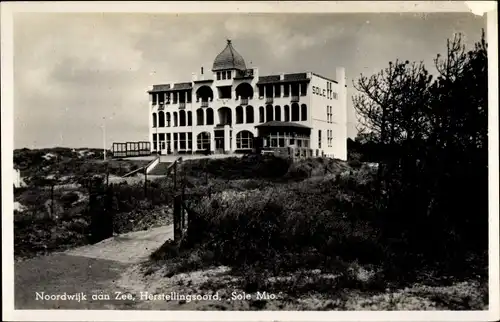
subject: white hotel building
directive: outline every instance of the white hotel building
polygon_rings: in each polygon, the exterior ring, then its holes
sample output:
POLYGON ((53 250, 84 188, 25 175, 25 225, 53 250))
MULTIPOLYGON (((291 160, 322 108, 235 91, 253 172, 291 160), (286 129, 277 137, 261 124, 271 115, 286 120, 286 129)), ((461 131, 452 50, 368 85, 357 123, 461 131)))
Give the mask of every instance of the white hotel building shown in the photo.
POLYGON ((322 155, 347 160, 347 112, 345 70, 341 68, 336 68, 336 81, 311 72, 307 72, 261 76, 257 67, 247 69, 244 59, 233 47, 229 39, 224 50, 215 58, 211 72, 205 73, 202 68, 200 74, 193 74, 191 81, 154 85, 149 89, 149 138, 152 150, 163 154, 200 153, 209 151, 213 154, 224 153, 246 153, 261 141, 264 149, 293 148, 299 150, 307 150, 308 155, 317 156, 322 155))

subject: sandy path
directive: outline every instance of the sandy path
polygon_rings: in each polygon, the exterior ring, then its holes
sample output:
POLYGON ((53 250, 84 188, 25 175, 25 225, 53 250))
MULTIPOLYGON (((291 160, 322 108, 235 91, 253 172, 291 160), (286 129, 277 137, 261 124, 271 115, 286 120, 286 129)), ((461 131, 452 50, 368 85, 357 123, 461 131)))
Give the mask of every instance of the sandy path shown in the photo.
POLYGON ((134 300, 115 300, 116 292, 128 292, 127 286, 122 284, 118 289, 115 283, 129 267, 141 262, 155 249, 159 247, 168 239, 173 237, 173 225, 150 229, 146 231, 134 232, 114 237, 93 245, 84 246, 61 253, 57 253, 15 263, 15 309, 24 309, 122 309, 133 308, 136 304, 134 300), (36 300, 36 292, 45 292, 44 295, 53 296, 67 294, 67 295, 80 293, 86 296, 86 300, 77 301, 61 298, 54 300, 36 300), (107 295, 110 299, 92 299, 92 295, 107 295))

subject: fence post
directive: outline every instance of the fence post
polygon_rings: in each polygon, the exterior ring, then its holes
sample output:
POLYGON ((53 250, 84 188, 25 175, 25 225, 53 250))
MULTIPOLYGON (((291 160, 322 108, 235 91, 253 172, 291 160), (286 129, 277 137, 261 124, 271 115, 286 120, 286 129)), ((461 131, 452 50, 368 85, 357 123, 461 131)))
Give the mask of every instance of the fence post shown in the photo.
POLYGON ((144 170, 144 178, 145 176, 144 183, 144 192, 146 200, 147 198, 147 167, 145 167, 144 170))
POLYGON ((177 160, 175 160, 174 163, 173 168, 174 166, 174 175, 173 182, 174 188, 174 192, 176 192, 177 187, 176 182, 177 184, 177 160))
POLYGON ((174 200, 174 207, 173 211, 174 221, 174 240, 175 242, 179 241, 182 237, 182 221, 181 223, 182 218, 181 213, 182 209, 182 199, 181 195, 175 195, 174 200))
POLYGON ((51 186, 51 214, 49 215, 54 216, 54 189, 55 183, 52 183, 51 186))
POLYGON ((205 185, 209 184, 208 183, 208 158, 206 158, 205 161, 205 185))

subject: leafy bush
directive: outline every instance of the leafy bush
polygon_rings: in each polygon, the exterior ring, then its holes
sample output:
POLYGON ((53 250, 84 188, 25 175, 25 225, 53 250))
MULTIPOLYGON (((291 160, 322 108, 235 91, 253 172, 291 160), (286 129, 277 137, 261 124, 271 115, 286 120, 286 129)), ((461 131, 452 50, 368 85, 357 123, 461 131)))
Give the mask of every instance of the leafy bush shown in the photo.
POLYGON ((356 259, 362 262, 380 262, 384 257, 384 250, 379 247, 378 232, 365 221, 354 222, 343 213, 332 207, 339 197, 334 195, 337 191, 333 189, 334 181, 325 181, 315 186, 315 190, 306 192, 306 186, 290 189, 284 186, 277 186, 262 190, 249 190, 243 191, 229 190, 218 192, 204 198, 193 210, 197 217, 195 228, 190 228, 188 239, 190 243, 204 245, 205 249, 212 251, 216 260, 228 265, 262 265, 266 262, 277 270, 288 268, 313 267, 338 256, 349 259, 356 259), (299 259, 292 254, 303 254, 299 259), (330 195, 320 192, 330 190, 330 195), (299 262, 291 262, 293 256, 299 262), (312 256, 303 256, 307 253, 312 256))

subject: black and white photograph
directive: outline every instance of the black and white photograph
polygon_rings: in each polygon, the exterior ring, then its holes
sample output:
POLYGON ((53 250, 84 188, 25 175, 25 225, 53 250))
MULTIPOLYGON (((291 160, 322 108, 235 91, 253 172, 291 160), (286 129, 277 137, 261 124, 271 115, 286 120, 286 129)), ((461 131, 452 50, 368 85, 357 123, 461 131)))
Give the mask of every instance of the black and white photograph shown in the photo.
POLYGON ((498 319, 498 39, 496 2, 417 2, 329 2, 258 2, 166 2, 92 3, 2 3, 2 147, 3 303, 6 320, 111 320, 136 321, 183 320, 337 320, 344 312, 343 320, 423 320, 498 319))

